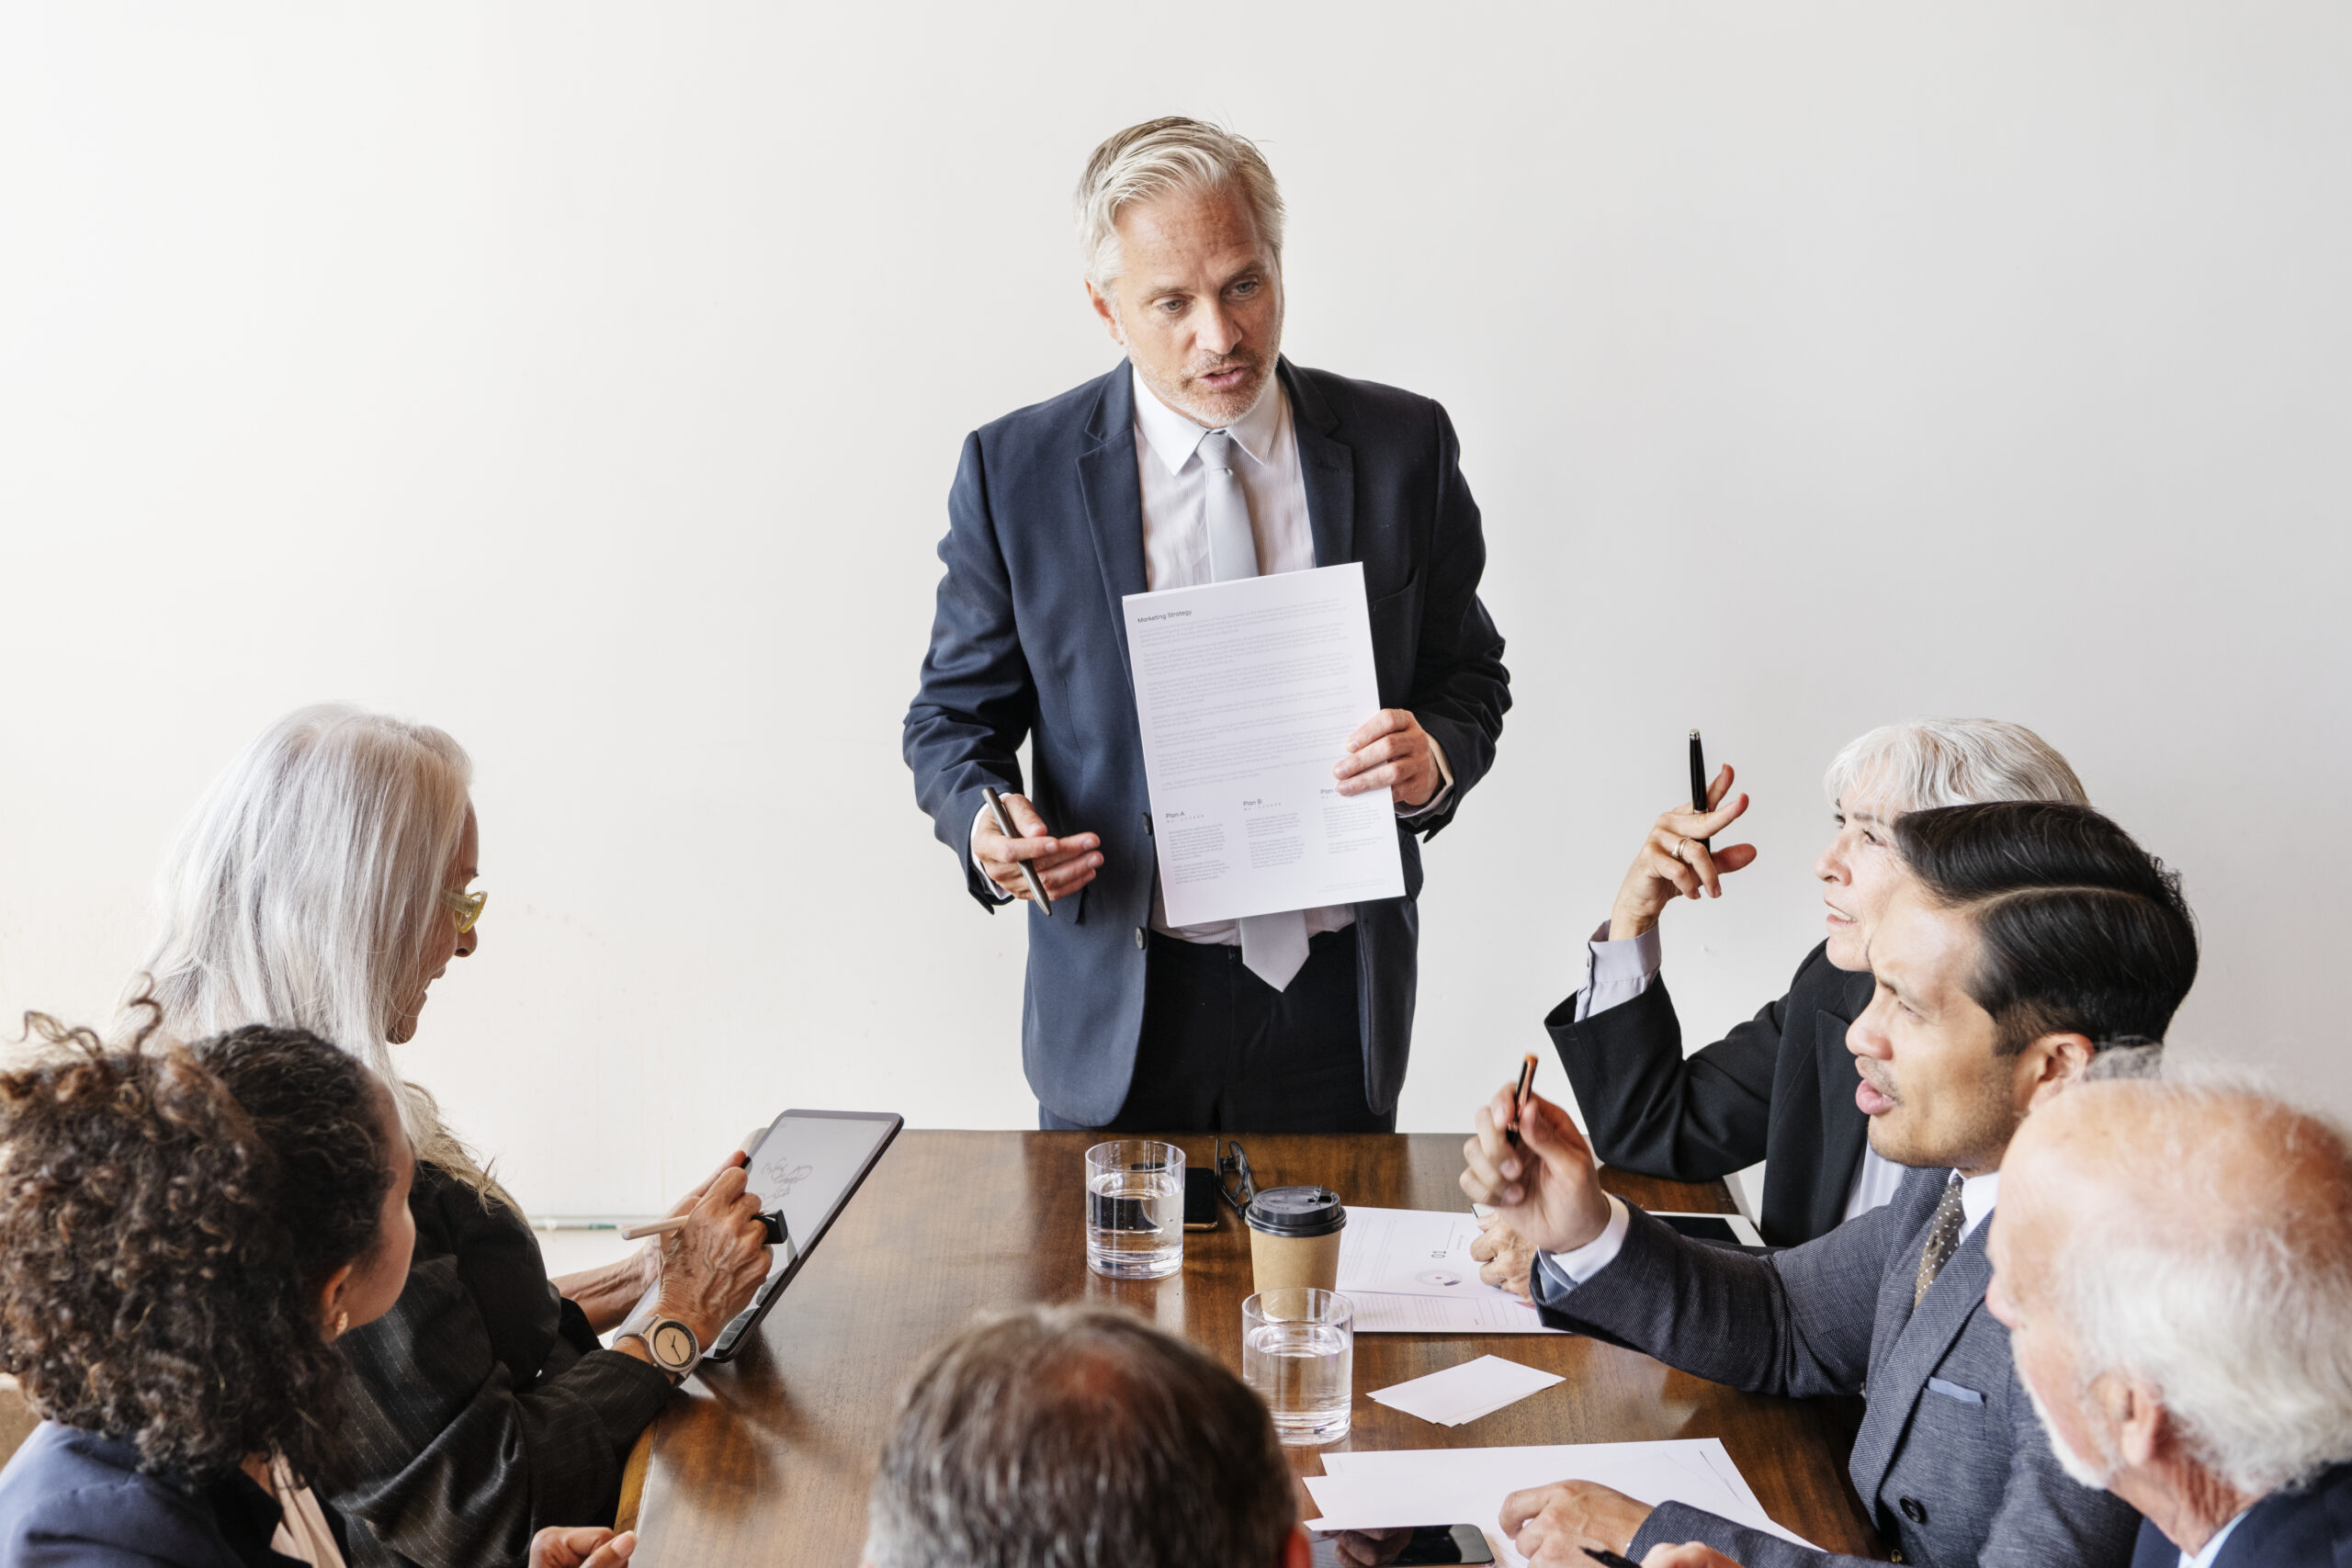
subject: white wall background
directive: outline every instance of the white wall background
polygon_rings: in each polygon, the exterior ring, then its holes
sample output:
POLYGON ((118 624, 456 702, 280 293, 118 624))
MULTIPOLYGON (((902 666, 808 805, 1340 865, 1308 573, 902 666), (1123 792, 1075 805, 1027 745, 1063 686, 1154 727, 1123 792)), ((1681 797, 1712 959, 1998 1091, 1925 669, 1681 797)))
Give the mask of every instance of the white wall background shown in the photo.
POLYGON ((1680 790, 1686 728, 1741 768, 1762 858, 1721 904, 1668 915, 1669 977, 1702 1039, 1777 993, 1814 935, 1820 767, 1846 737, 1905 712, 1991 713, 2030 722, 2072 755, 2097 799, 2185 872, 2209 947, 2177 1039, 2264 1060, 2352 1111, 2345 1051, 2347 482, 2352 482, 2352 13, 2334 4, 1293 5, 1180 12, 1091 6, 6 4, 0 41, 0 1007, 103 1016, 142 949, 147 877, 183 811, 247 736, 294 704, 341 695, 445 725, 477 758, 489 908, 481 953, 440 982, 407 1063, 538 1211, 649 1210, 784 1103, 899 1107, 918 1125, 1034 1125, 1017 1060, 1022 925, 976 910, 914 807, 897 738, 927 632, 945 493, 963 432, 1113 363, 1081 299, 1065 200, 1086 152, 1112 129, 1164 111, 1216 116, 1263 141, 1292 201, 1290 354, 1443 400, 1488 520, 1487 602, 1509 637, 1516 695, 1497 770, 1430 855, 1419 1037, 1402 1124, 1449 1129, 1540 1035, 1645 820, 1680 790))

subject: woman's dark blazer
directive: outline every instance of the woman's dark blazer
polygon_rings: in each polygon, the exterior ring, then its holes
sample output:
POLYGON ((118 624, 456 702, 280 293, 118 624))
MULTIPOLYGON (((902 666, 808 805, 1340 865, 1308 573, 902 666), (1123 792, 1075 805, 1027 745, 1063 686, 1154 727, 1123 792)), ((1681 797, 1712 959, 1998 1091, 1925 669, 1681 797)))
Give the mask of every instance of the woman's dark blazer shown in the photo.
POLYGON ((1826 960, 1825 942, 1807 954, 1786 994, 1721 1040, 1685 1058, 1680 1026, 1661 973, 1638 998, 1576 1022, 1573 995, 1545 1020, 1601 1161, 1643 1174, 1690 1181, 1713 1179, 1769 1160, 1758 1230, 1769 1245, 1790 1247, 1816 1238, 1838 1224, 1867 1141, 1867 1118, 1854 1101, 1858 1075, 1845 1041, 1848 1026, 1868 1005, 1875 987, 1870 974, 1841 971, 1826 960))
POLYGON ((335 1495, 349 1528, 352 1568, 469 1568, 525 1562, 533 1532, 548 1525, 606 1525, 614 1518, 627 1452, 673 1392, 668 1377, 645 1361, 601 1348, 579 1307, 553 1289, 533 1231, 515 1211, 421 1162, 410 1200, 418 1236, 410 1279, 393 1311, 343 1340, 359 1381, 353 1427, 359 1483, 335 1495))
MULTIPOLYGON (((241 1471, 205 1485, 172 1472, 142 1472, 132 1443, 45 1421, 0 1472, 0 1568, 302 1568, 299 1562, 269 1550, 281 1513, 277 1504, 241 1471)), ((334 1509, 322 1508, 340 1544, 347 1539, 334 1509)))

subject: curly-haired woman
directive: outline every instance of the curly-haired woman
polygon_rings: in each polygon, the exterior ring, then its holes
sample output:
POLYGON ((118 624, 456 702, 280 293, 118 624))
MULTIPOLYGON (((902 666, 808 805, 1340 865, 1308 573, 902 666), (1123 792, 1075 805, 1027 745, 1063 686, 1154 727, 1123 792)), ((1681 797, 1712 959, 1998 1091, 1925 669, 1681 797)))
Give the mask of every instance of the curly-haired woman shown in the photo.
POLYGON ((361 1388, 352 1408, 353 1476, 330 1491, 349 1526, 351 1561, 362 1568, 477 1568, 521 1562, 536 1530, 614 1514, 626 1453, 684 1375, 662 1369, 640 1336, 598 1344, 657 1283, 656 1316, 682 1322, 705 1347, 751 1300, 771 1260, 741 1170, 730 1165, 679 1204, 686 1228, 616 1266, 550 1281, 534 1234, 516 1208, 442 1122, 430 1094, 399 1077, 390 1048, 413 1037, 430 987, 452 960, 476 952, 483 896, 467 889, 478 874, 480 835, 466 754, 446 732, 347 707, 320 706, 294 712, 261 734, 223 773, 188 822, 160 878, 163 928, 145 968, 168 1030, 185 1039, 254 1022, 311 1029, 359 1057, 394 1086, 418 1164, 409 1204, 418 1233, 410 1280, 390 1313, 344 1345, 361 1388))
MULTIPOLYGON (((359 1064, 305 1032, 251 1026, 190 1049, 107 1051, 94 1035, 35 1017, 49 1058, 0 1078, 0 1359, 47 1420, 0 1472, 0 1568, 245 1568, 299 1563, 342 1568, 346 1527, 310 1489, 345 1475, 349 1373, 337 1341, 388 1311, 403 1288, 414 1233, 407 1205, 413 1161, 390 1094, 359 1064)), ((634 1540, 596 1530, 546 1532, 533 1568, 587 1562, 596 1568, 626 1561, 634 1540)))

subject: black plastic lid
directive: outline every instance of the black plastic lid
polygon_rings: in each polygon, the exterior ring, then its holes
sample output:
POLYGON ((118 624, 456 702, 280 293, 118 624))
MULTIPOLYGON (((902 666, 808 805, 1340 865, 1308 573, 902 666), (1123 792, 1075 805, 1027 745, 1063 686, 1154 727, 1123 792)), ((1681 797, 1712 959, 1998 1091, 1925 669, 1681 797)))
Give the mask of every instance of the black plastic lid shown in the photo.
POLYGON ((1245 1217, 1250 1228, 1272 1235, 1290 1237, 1314 1237, 1336 1233, 1343 1228, 1348 1215, 1338 1193, 1319 1186, 1288 1186, 1261 1190, 1249 1206, 1245 1217))

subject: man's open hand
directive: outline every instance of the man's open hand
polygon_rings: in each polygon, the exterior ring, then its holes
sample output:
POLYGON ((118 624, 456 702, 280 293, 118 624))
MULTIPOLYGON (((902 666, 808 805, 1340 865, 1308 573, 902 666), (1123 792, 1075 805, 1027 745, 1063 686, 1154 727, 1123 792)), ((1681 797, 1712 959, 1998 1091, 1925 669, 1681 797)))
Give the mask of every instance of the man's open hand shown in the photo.
POLYGON ((1008 837, 996 828, 989 812, 981 812, 972 837, 972 853, 992 883, 1001 891, 1024 901, 1033 898, 1019 863, 1030 860, 1054 900, 1065 898, 1093 880, 1102 862, 1098 836, 1091 832, 1054 838, 1025 796, 1015 794, 1001 796, 1006 813, 1022 837, 1008 837))

